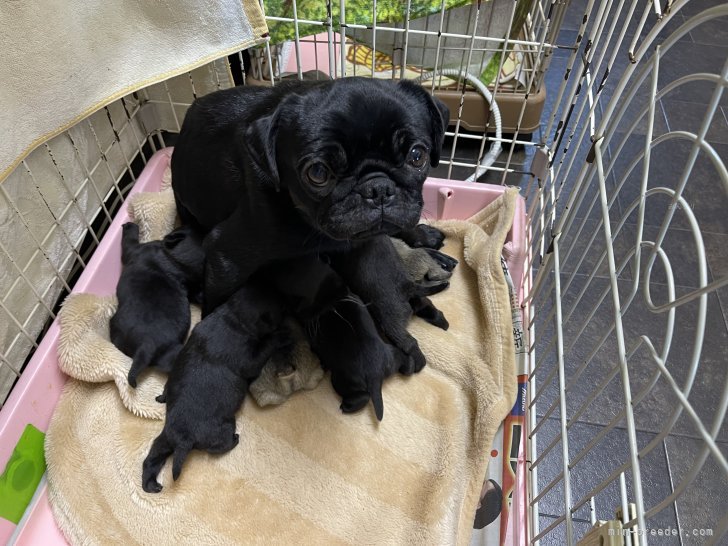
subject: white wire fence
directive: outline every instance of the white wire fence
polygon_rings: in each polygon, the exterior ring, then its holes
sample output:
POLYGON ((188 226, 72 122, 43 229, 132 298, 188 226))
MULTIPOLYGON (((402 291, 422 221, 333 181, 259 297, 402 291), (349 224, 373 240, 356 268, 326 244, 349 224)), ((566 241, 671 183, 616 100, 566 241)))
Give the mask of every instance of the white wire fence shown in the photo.
POLYGON ((531 223, 531 267, 539 267, 529 299, 531 319, 530 432, 532 539, 536 542, 572 544, 585 535, 596 519, 619 520, 628 533, 625 543, 719 543, 728 526, 724 508, 707 514, 697 536, 690 534, 692 503, 707 503, 706 479, 718 496, 716 508, 728 502, 728 467, 726 457, 724 420, 727 404, 725 323, 717 291, 728 283, 728 272, 710 269, 721 249, 706 249, 705 231, 728 232, 724 215, 714 213, 728 204, 725 158, 707 136, 723 121, 720 105, 727 82, 728 58, 689 59, 690 34, 728 16, 727 4, 686 16, 681 13, 689 2, 676 2, 666 10, 659 2, 588 2, 576 34, 579 45, 565 61, 565 74, 555 102, 558 106, 545 124, 543 169, 536 173, 527 190, 531 223), (693 100, 695 117, 664 115, 665 99, 693 100), (650 530, 676 528, 677 536, 650 539, 650 530), (687 465, 669 459, 671 453, 689 461, 687 465))

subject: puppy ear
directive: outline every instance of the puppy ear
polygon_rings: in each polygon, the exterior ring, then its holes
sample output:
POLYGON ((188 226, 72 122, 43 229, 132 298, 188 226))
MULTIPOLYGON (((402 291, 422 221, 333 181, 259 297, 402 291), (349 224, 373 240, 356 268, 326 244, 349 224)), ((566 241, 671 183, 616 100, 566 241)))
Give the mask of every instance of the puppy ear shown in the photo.
POLYGON ((449 124, 450 114, 449 109, 438 97, 428 95, 431 100, 431 104, 434 108, 430 107, 430 112, 432 119, 432 129, 433 149, 430 156, 430 162, 432 167, 437 167, 439 163, 442 147, 444 143, 445 132, 449 124))
POLYGON ((179 230, 175 230, 164 237, 163 242, 163 246, 167 249, 171 250, 188 236, 185 232, 179 230))
POLYGON ((251 123, 245 131, 245 140, 244 144, 247 150, 249 158, 251 159, 258 173, 266 177, 275 188, 277 192, 280 191, 280 183, 276 160, 276 148, 278 117, 278 108, 274 113, 260 118, 251 123))
POLYGON ((430 163, 433 168, 438 166, 441 152, 444 141, 445 132, 449 123, 450 116, 449 109, 442 101, 425 90, 421 85, 408 80, 400 80, 399 85, 409 93, 416 96, 419 100, 425 104, 430 118, 430 128, 432 145, 432 149, 430 153, 430 163))

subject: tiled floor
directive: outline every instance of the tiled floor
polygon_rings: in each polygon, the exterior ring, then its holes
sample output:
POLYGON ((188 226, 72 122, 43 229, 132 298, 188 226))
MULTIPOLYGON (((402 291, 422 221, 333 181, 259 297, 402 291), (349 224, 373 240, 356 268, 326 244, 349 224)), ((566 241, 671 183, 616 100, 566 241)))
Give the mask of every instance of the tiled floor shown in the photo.
MULTIPOLYGON (((623 71, 632 69, 625 53, 619 55, 604 90, 598 116, 604 113, 611 98, 627 112, 606 144, 607 196, 616 196, 608 217, 613 231, 616 263, 627 262, 617 281, 627 353, 645 337, 651 341, 680 388, 690 385, 688 399, 708 431, 713 428, 715 415, 728 386, 728 286, 678 307, 674 313, 654 312, 649 301, 655 306, 695 291, 703 275, 707 283, 728 277, 728 181, 719 174, 728 160, 728 92, 724 92, 705 137, 711 149, 702 150, 689 171, 691 147, 689 141, 669 138, 652 149, 642 241, 656 241, 667 213, 674 212, 661 246, 670 265, 658 259, 650 273, 644 273, 650 249, 643 247, 639 268, 631 255, 640 226, 638 218, 643 162, 634 160, 644 149, 648 125, 645 119, 637 120, 637 113, 649 103, 649 78, 639 88, 632 101, 625 103, 623 96, 613 97, 623 71), (697 240, 690 228, 693 219, 683 205, 671 211, 669 198, 660 188, 677 189, 685 172, 687 184, 682 194, 700 229, 697 240), (708 266, 701 272, 699 246, 704 245, 708 266), (670 295, 669 280, 674 281, 674 295, 670 295)), ((612 328, 615 321, 601 216, 595 179, 581 189, 585 200, 572 214, 576 220, 561 239, 561 277, 566 395, 571 486, 575 539, 582 537, 590 529, 589 497, 594 496, 597 519, 612 519, 621 502, 618 471, 623 465, 628 500, 635 501, 635 489, 629 464, 629 439, 624 415, 624 389, 619 368, 619 348, 612 328), (604 480, 610 484, 600 492, 595 491, 604 480)), ((693 535, 693 529, 710 529, 715 533, 728 512, 728 476, 712 456, 706 455, 696 424, 684 413, 671 419, 680 403, 668 381, 657 374, 653 358, 644 343, 629 356, 627 369, 638 447, 644 450, 639 461, 643 497, 649 529, 678 528, 680 536, 651 538, 650 544, 705 544, 710 539, 693 535)), ((546 290, 536 304, 536 356, 542 363, 535 382, 542 395, 536 414, 548 414, 536 436, 540 450, 553 447, 538 465, 539 488, 557 484, 539 501, 540 529, 553 525, 564 512, 564 492, 559 397, 554 338, 553 293, 546 290)), ((685 75, 700 72, 721 74, 728 60, 728 18, 708 22, 683 33, 660 62, 659 89, 685 75)), ((653 140, 672 131, 698 132, 716 85, 705 81, 678 86, 656 103, 653 140)), ((564 76, 569 50, 555 53, 547 77, 547 99, 542 124, 563 107, 554 102, 564 76)), ((719 4, 718 0, 692 0, 663 27, 655 43, 670 45, 665 39, 701 11, 719 4)), ((559 37, 559 44, 574 44, 587 1, 572 0, 559 37)), ((566 192, 574 187, 576 173, 585 162, 588 145, 577 150, 572 175, 562 181, 566 192)), ((728 455, 728 423, 716 423, 718 448, 728 455)), ((561 523, 541 543, 565 544, 565 529, 561 523)), ((458 144, 455 157, 472 160, 478 149, 458 144)), ((628 42, 634 36, 644 3, 639 3, 636 16, 628 23, 628 42)), ((523 170, 528 171, 532 153, 521 151, 523 170)), ((525 177, 512 174, 505 183, 518 185, 525 177)), ((452 177, 466 177, 472 171, 454 168, 452 177)), ((500 183, 500 174, 484 176, 483 181, 500 183)), ((639 44, 649 36, 652 25, 641 31, 639 44)), ((565 198, 556 207, 559 214, 565 213, 565 198)), ((728 534, 715 543, 728 544, 728 534)), ((542 136, 549 144, 553 134, 542 136)), ((655 48, 646 49, 647 59, 655 48)))
MULTIPOLYGON (((596 208, 584 212, 584 229, 578 237, 573 230, 561 244, 564 249, 575 246, 562 269, 563 308, 571 312, 564 324, 566 383, 584 368, 567 393, 566 414, 572 421, 568 434, 573 506, 593 493, 595 487, 628 460, 628 437, 624 419, 618 416, 625 403, 619 373, 609 379, 618 361, 616 337, 608 332, 614 320, 606 263, 596 266, 606 247, 601 232, 587 245, 595 230, 601 231, 600 211, 596 208), (603 432, 612 421, 617 425, 579 458, 585 446, 603 432), (586 273, 596 271, 598 277, 590 282, 586 273), (596 399, 588 400, 595 389, 601 389, 596 399), (607 338, 594 355, 600 339, 607 338), (572 306, 585 289, 579 304, 572 306)), ((728 476, 709 455, 701 467, 703 445, 694 422, 683 413, 672 426, 669 418, 680 403, 666 379, 655 377, 653 360, 645 349, 638 349, 630 359, 628 369, 639 448, 655 445, 640 458, 643 496, 650 528, 679 528, 683 533, 677 537, 651 539, 654 544, 704 544, 709 539, 692 535, 693 528, 716 530, 728 510, 728 476), (662 502, 687 485, 676 502, 662 502), (662 430, 670 433, 662 439, 657 438, 662 430)), ((665 340, 672 339, 666 363, 681 389, 692 377, 691 359, 699 359, 688 398, 708 430, 711 426, 728 378, 728 288, 710 294, 705 303, 705 339, 699 356, 695 349, 700 305, 697 300, 677 308, 672 326, 667 313, 652 313, 641 291, 644 286, 644 262, 637 276, 631 261, 620 276, 619 293, 623 308, 635 283, 639 283, 634 300, 622 316, 627 351, 644 335, 653 341, 659 354, 665 347, 665 340)), ((707 283, 728 275, 728 187, 708 154, 701 152, 688 177, 683 195, 697 220, 707 256, 707 283)), ((631 161, 644 147, 647 124, 643 119, 629 135, 616 130, 604 161, 615 161, 606 187, 619 193, 610 214, 617 264, 633 247, 638 223, 636 206, 640 195, 642 163, 629 173, 631 161)), ((705 23, 685 35, 661 61, 660 88, 681 76, 696 72, 720 73, 728 59, 728 20, 705 23)), ((657 103, 653 139, 671 131, 698 131, 715 86, 701 83, 678 87, 657 103)), ((690 230, 689 216, 680 209, 670 223, 662 247, 669 259, 677 296, 692 292, 700 283, 698 243, 690 230)), ((648 188, 677 188, 692 150, 686 141, 674 140, 653 148, 648 188)), ((728 122, 725 114, 728 96, 725 92, 705 138, 722 162, 728 161, 728 122)), ((656 240, 669 206, 668 196, 655 194, 647 201, 643 240, 656 240)), ((595 495, 597 519, 611 519, 620 502, 619 489, 614 483, 595 495)), ((539 466, 539 485, 544 488, 562 471, 561 440, 539 466)), ((655 304, 668 301, 668 268, 658 263, 649 276, 650 297, 655 304)), ((560 483, 539 505, 542 526, 563 513, 563 487, 560 483)), ((659 37, 667 36, 701 10, 718 2, 692 2, 666 25, 659 37)), ((559 409, 544 422, 537 443, 546 448, 560 433, 559 409)), ((574 5, 559 38, 572 39, 583 11, 574 5)), ((625 125, 632 123, 634 113, 647 102, 646 83, 626 110, 625 125)), ((574 514, 577 539, 589 528, 587 504, 574 514)), ((557 72, 548 75, 550 87, 559 85, 565 60, 558 56, 554 59, 557 72)), ((549 402, 559 399, 558 381, 545 385, 543 399, 549 402)), ((728 427, 724 422, 717 436, 719 449, 728 454, 728 427)), ((547 375, 556 363, 544 341, 544 370, 547 375)), ((631 471, 625 472, 628 499, 634 500, 631 471)), ((615 91, 619 73, 605 86, 606 100, 615 91)), ((552 338, 548 327, 542 330, 545 340, 552 338)), ((544 542, 561 544, 559 535, 544 542)), ((628 66, 622 60, 614 65, 623 70, 628 66)), ((549 403, 539 406, 539 414, 547 411, 549 403)), ((726 536, 717 543, 728 543, 726 536)))

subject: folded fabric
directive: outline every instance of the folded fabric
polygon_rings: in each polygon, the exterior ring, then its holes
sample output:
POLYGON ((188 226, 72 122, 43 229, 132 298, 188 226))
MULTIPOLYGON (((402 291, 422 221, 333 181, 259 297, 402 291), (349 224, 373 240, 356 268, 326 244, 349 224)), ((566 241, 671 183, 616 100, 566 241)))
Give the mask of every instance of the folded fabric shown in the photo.
MULTIPOLYGON (((174 483, 168 466, 158 476, 165 489, 160 494, 145 494, 141 488, 141 464, 163 423, 128 412, 116 382, 96 383, 69 379, 47 432, 46 452, 49 498, 57 522, 71 543, 98 544, 113 542, 161 544, 196 543, 313 543, 468 544, 488 458, 484 454, 489 450, 497 428, 515 400, 514 352, 508 291, 500 264, 501 251, 513 218, 518 189, 510 189, 470 221, 443 221, 435 224, 447 234, 445 252, 459 260, 448 290, 431 298, 450 320, 450 329, 444 332, 415 317, 409 327, 428 359, 424 371, 411 377, 393 376, 384 383, 385 419, 379 424, 369 406, 357 414, 341 414, 338 398, 325 378, 315 389, 298 393, 278 406, 263 409, 247 400, 236 419, 241 444, 224 456, 193 452, 180 479, 174 483)), ((106 366, 99 354, 79 348, 77 354, 87 354, 88 361, 76 367, 92 377, 102 377, 106 366)))
POLYGON ((174 2, 141 2, 134 0, 25 0, 0 2, 0 48, 2 55, 0 66, 0 94, 3 106, 0 110, 0 133, 3 137, 0 153, 0 181, 34 148, 112 101, 139 89, 182 73, 259 42, 268 30, 258 0, 178 0, 174 2))

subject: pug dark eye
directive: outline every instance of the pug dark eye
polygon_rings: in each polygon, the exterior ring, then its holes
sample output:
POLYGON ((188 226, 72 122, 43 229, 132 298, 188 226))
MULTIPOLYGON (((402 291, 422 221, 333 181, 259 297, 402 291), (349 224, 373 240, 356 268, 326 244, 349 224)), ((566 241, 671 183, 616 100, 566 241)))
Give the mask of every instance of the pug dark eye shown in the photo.
POLYGON ((424 147, 420 146, 413 146, 408 155, 407 162, 416 168, 421 168, 427 163, 428 159, 428 155, 427 151, 424 147))
POLYGON ((327 166, 324 163, 318 162, 309 166, 306 172, 306 175, 310 183, 315 186, 322 186, 326 185, 330 178, 331 174, 327 166))

